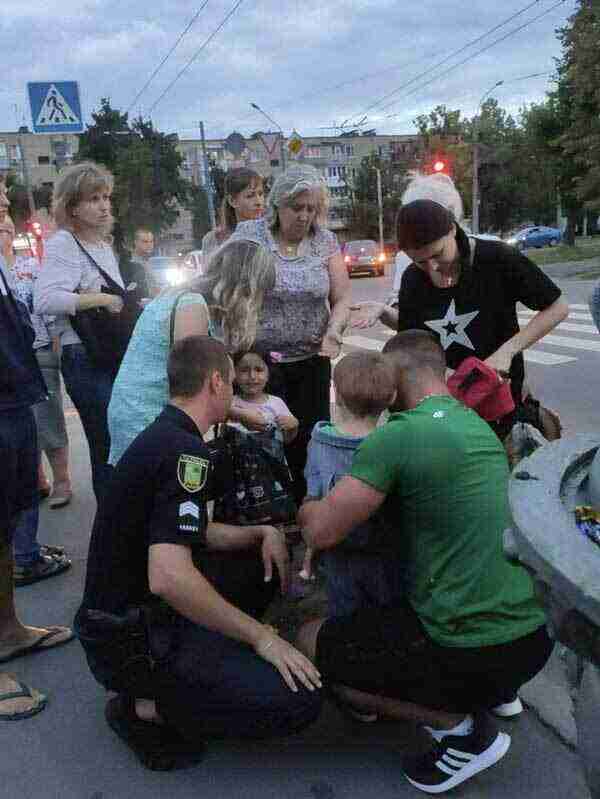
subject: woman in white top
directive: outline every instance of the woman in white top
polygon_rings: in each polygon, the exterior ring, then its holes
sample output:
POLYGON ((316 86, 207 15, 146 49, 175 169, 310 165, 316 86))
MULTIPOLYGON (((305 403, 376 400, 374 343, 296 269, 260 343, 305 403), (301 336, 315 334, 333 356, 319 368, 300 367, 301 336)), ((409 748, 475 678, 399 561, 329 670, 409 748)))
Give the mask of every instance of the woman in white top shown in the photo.
POLYGON ((202 263, 205 271, 210 257, 233 233, 238 223, 259 218, 264 210, 264 182, 262 176, 253 170, 245 167, 231 169, 225 174, 224 189, 224 198, 219 213, 219 226, 205 235, 202 241, 202 263))
POLYGON ((108 475, 109 438, 106 415, 112 387, 113 375, 92 363, 70 321, 79 311, 92 308, 105 308, 112 313, 119 314, 124 306, 121 297, 102 292, 104 281, 97 268, 78 245, 75 236, 94 260, 122 288, 123 283, 112 248, 109 243, 113 222, 111 210, 113 176, 102 167, 90 162, 83 162, 63 171, 55 186, 53 198, 53 214, 59 231, 47 242, 42 269, 34 290, 35 313, 55 315, 62 350, 61 369, 66 388, 79 414, 89 447, 94 491, 98 500, 108 475))

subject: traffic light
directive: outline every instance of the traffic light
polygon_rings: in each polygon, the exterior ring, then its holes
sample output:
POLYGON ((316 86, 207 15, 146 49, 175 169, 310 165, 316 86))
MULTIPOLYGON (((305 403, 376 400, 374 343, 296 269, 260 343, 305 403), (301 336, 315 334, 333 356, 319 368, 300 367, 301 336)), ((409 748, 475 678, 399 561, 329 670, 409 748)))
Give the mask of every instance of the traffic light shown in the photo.
POLYGON ((452 160, 446 152, 434 152, 429 160, 428 165, 427 173, 432 174, 445 175, 451 177, 452 175, 452 160))

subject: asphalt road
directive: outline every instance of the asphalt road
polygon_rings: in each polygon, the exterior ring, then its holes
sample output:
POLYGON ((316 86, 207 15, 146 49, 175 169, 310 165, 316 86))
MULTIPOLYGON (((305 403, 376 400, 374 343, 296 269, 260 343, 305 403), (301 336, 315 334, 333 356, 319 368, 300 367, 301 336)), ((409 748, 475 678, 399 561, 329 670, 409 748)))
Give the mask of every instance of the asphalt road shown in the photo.
MULTIPOLYGON (((420 795, 401 776, 398 753, 405 747, 415 747, 419 739, 412 726, 398 724, 356 725, 344 720, 334 708, 327 706, 319 722, 297 738, 256 743, 210 741, 204 763, 193 769, 165 775, 144 770, 103 722, 105 694, 90 675, 80 646, 75 642, 62 648, 13 662, 9 668, 22 679, 50 695, 47 710, 29 720, 3 724, 0 730, 0 799, 8 799, 198 799, 354 799, 395 799, 420 795)), ((514 740, 508 755, 496 766, 454 791, 458 799, 589 799, 579 758, 528 711, 518 722, 503 724, 514 740)), ((17 605, 25 622, 41 625, 70 623, 81 597, 89 535, 95 505, 91 489, 87 450, 76 414, 68 415, 75 497, 70 506, 62 510, 41 509, 40 542, 64 545, 73 559, 73 568, 64 575, 17 591, 17 605)), ((531 363, 531 377, 543 400, 560 411, 569 428, 597 429, 598 425, 598 383, 599 351, 562 346, 542 348, 575 359, 550 365, 531 363)), ((387 279, 353 279, 355 300, 374 298, 387 294, 387 279)), ((579 282, 563 287, 570 303, 583 305, 588 288, 579 282)), ((594 335, 566 330, 563 336, 593 342, 594 335)), ((378 328, 363 336, 369 341, 385 341, 385 335, 378 328)), ((576 324, 592 324, 586 320, 576 320, 576 324)))

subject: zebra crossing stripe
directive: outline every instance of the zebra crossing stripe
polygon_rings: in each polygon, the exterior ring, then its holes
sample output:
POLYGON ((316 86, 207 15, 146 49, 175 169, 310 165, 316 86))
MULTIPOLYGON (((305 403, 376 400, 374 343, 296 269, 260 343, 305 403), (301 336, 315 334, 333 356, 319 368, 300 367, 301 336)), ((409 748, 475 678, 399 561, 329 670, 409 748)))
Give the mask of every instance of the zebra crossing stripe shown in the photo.
POLYGON ((575 349, 600 352, 600 339, 595 341, 549 334, 543 337, 543 344, 575 349))
POLYGON ((545 365, 558 365, 578 360, 577 358, 570 356, 556 354, 538 350, 526 350, 524 353, 524 358, 526 362, 528 362, 545 365))
MULTIPOLYGON (((591 313, 584 313, 570 312, 567 318, 570 321, 574 320, 589 321, 593 321, 591 313)), ((518 316, 521 317, 530 316, 532 317, 539 312, 528 309, 518 309, 518 316)))
MULTIPOLYGON (((558 325, 555 329, 560 331, 561 330, 576 332, 582 334, 593 334, 598 335, 598 330, 595 325, 575 324, 564 322, 558 325)), ((520 324, 526 324, 531 320, 520 317, 518 320, 520 324)))

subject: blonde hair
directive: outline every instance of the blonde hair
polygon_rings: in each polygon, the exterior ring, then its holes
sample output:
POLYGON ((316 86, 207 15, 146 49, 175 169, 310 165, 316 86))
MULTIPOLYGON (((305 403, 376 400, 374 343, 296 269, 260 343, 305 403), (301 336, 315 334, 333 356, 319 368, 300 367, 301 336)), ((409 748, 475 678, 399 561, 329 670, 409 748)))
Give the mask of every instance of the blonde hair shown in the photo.
POLYGON ((307 165, 294 165, 276 178, 267 198, 267 206, 265 212, 266 221, 271 230, 275 231, 279 226, 279 218, 277 210, 280 206, 286 206, 291 204, 297 195, 306 191, 314 191, 316 195, 316 212, 314 220, 311 226, 311 233, 315 234, 317 226, 324 226, 327 220, 329 205, 329 191, 324 180, 314 167, 307 165))
POLYGON ((378 353, 368 352, 354 352, 344 356, 336 365, 333 372, 333 381, 336 393, 337 402, 342 404, 356 417, 377 416, 391 404, 394 398, 396 389, 393 369, 389 365, 384 357, 378 353))
POLYGON ((275 260, 271 253, 255 241, 247 239, 234 239, 226 242, 211 256, 204 275, 191 281, 188 285, 190 292, 197 291, 203 293, 210 308, 211 317, 222 325, 226 347, 232 353, 249 349, 255 341, 259 317, 265 294, 274 287, 276 276, 275 260))
POLYGON ((114 179, 112 175, 106 168, 91 161, 87 161, 72 166, 62 171, 54 187, 52 206, 53 216, 58 228, 74 231, 76 227, 72 212, 77 205, 88 198, 97 191, 105 189, 112 191, 114 183, 114 179))

